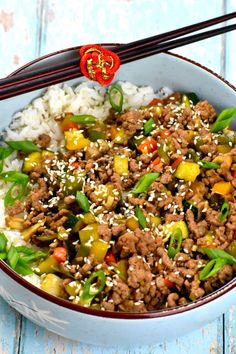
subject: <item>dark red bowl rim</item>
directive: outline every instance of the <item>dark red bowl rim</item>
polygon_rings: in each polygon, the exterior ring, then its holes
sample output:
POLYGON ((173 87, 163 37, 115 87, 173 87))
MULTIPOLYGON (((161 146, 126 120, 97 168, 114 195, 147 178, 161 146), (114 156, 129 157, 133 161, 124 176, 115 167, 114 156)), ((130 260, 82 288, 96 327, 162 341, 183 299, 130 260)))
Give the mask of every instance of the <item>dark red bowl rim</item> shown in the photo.
MULTIPOLYGON (((199 307, 205 305, 227 293, 234 289, 236 286, 236 278, 212 293, 200 299, 184 305, 172 308, 142 313, 130 313, 112 312, 92 309, 80 306, 63 299, 51 295, 40 289, 23 278, 14 271, 4 262, 0 260, 0 269, 16 282, 28 290, 48 301, 53 303, 59 306, 67 308, 67 309, 93 316, 108 318, 125 319, 146 319, 157 318, 176 315, 199 307)), ((206 71, 219 79, 236 92, 236 88, 230 83, 219 75, 206 67, 196 62, 178 54, 168 52, 167 54, 190 63, 206 71)), ((80 46, 65 49, 48 54, 32 61, 26 64, 9 75, 10 76, 15 75, 32 65, 37 63, 42 60, 49 58, 58 54, 62 54, 70 51, 79 50, 80 46)), ((112 47, 118 45, 113 43, 103 44, 101 45, 112 47)))

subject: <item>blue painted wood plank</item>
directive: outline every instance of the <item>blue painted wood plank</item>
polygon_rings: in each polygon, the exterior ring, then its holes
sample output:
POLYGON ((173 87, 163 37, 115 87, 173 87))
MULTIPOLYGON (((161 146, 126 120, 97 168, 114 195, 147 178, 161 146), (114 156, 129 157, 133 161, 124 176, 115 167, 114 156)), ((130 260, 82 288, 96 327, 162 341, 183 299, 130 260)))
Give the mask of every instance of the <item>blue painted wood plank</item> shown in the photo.
POLYGON ((21 318, 21 317, 18 313, 8 306, 6 302, 0 297, 0 353, 3 354, 11 354, 15 353, 18 348, 20 332, 21 318))
POLYGON ((224 326, 225 334, 224 332, 225 344, 225 354, 229 354, 236 353, 236 306, 234 306, 225 314, 224 319, 224 326))

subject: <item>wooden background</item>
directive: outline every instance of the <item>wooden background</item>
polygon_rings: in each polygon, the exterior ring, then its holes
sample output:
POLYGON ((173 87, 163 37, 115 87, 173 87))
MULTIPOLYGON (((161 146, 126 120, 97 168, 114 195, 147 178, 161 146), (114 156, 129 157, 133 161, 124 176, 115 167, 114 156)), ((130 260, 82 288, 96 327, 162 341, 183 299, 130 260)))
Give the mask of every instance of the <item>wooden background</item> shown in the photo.
MULTIPOLYGON (((0 77, 5 76, 23 64, 40 56, 60 49, 87 43, 112 42, 125 42, 149 36, 236 10, 236 0, 68 0, 0 0, 0 77)), ((0 354, 121 354, 178 354, 187 353, 192 354, 221 353, 236 354, 236 313, 234 308, 219 318, 214 322, 190 334, 166 343, 129 349, 116 348, 110 349, 95 347, 70 341, 52 334, 40 328, 23 318, 0 299, 0 354)), ((224 77, 236 86, 236 56, 235 51, 236 33, 232 33, 182 48, 175 51, 207 66, 224 77)))

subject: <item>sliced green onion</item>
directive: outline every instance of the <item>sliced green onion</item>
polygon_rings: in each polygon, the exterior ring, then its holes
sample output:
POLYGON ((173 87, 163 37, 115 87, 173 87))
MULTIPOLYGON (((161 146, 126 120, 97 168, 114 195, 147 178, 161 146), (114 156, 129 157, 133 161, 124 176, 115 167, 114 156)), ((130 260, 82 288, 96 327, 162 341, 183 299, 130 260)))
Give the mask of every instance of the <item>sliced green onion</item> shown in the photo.
POLYGON ((112 108, 116 111, 120 113, 122 111, 123 103, 123 91, 120 85, 115 84, 110 87, 108 95, 110 104, 111 104, 112 108))
POLYGON ((229 214, 230 208, 230 206, 228 202, 227 201, 223 201, 225 202, 223 203, 220 211, 219 218, 221 222, 225 221, 229 214))
POLYGON ((189 209, 193 212, 195 220, 196 219, 198 218, 198 208, 192 203, 190 201, 184 200, 183 203, 183 211, 186 213, 187 210, 189 209))
POLYGON ((104 289, 106 281, 106 277, 104 271, 100 270, 91 275, 85 282, 83 287, 83 291, 80 300, 82 305, 90 305, 91 302, 96 295, 97 295, 104 289), (96 283, 92 282, 96 279, 96 283))
POLYGON ((4 172, 0 173, 0 179, 1 179, 8 182, 15 182, 20 183, 25 182, 25 183, 29 181, 29 176, 26 174, 21 173, 17 171, 6 171, 8 172, 4 172))
POLYGON ((225 259, 219 258, 215 258, 206 264, 206 265, 201 271, 199 274, 199 278, 202 282, 203 281, 213 276, 221 270, 222 268, 227 262, 225 259))
POLYGON ((8 251, 7 256, 7 260, 8 264, 12 267, 11 268, 15 269, 16 266, 20 257, 16 249, 12 244, 8 251))
POLYGON ((90 209, 90 204, 88 199, 85 194, 79 191, 77 191, 76 195, 76 199, 78 203, 81 208, 85 213, 89 211, 90 209))
POLYGON ((11 155, 14 150, 10 147, 0 147, 0 172, 2 172, 3 166, 3 160, 9 156, 11 155))
POLYGON ((7 207, 14 204, 16 201, 17 200, 21 200, 25 193, 27 187, 27 183, 21 183, 15 182, 10 188, 7 192, 4 198, 4 206, 7 207))
POLYGON ((197 163, 203 168, 208 169, 216 169, 220 168, 220 165, 216 163, 207 161, 206 160, 202 160, 197 163))
POLYGON ((0 258, 1 260, 5 260, 7 257, 7 253, 5 252, 0 252, 0 258))
POLYGON ((20 258, 14 270, 19 274, 20 274, 24 276, 31 274, 33 274, 34 273, 30 266, 20 258))
POLYGON ((200 100, 198 96, 193 92, 188 92, 190 93, 185 93, 185 94, 188 98, 193 104, 194 105, 196 105, 200 100))
POLYGON ((4 233, 0 233, 0 252, 4 252, 6 249, 7 243, 7 239, 4 233))
POLYGON ((159 177, 159 173, 150 173, 143 175, 140 179, 136 184, 132 192, 135 194, 139 194, 144 192, 148 190, 152 183, 159 177))
POLYGON ((212 126, 210 131, 213 133, 217 133, 217 132, 222 130, 226 128, 234 118, 236 115, 236 107, 231 107, 233 108, 228 108, 224 110, 221 112, 212 126))
POLYGON ((213 248, 202 248, 203 251, 210 259, 214 259, 219 258, 224 259, 227 263, 228 264, 236 264, 236 258, 228 253, 221 249, 213 248))
POLYGON ((147 222, 145 217, 140 207, 138 206, 136 206, 135 209, 135 214, 141 227, 141 228, 145 229, 147 225, 147 222))
POLYGON ((170 258, 174 258, 176 254, 180 251, 181 246, 183 237, 182 234, 182 232, 180 228, 176 228, 178 229, 174 230, 172 234, 171 233, 170 241, 168 249, 168 255, 170 258))
POLYGON ((148 135, 155 127, 155 123, 153 118, 150 118, 146 123, 145 121, 144 128, 144 135, 148 135))
POLYGON ((78 221, 80 219, 73 214, 70 214, 67 218, 67 219, 64 224, 64 227, 67 229, 68 228, 72 229, 76 224, 78 221))
POLYGON ((70 118, 71 121, 79 124, 92 124, 96 123, 97 120, 95 116, 86 114, 82 114, 84 115, 75 115, 70 118))
POLYGON ((41 151, 41 149, 31 141, 25 140, 23 141, 6 141, 6 144, 10 147, 15 150, 18 150, 23 151, 28 153, 32 152, 41 151))

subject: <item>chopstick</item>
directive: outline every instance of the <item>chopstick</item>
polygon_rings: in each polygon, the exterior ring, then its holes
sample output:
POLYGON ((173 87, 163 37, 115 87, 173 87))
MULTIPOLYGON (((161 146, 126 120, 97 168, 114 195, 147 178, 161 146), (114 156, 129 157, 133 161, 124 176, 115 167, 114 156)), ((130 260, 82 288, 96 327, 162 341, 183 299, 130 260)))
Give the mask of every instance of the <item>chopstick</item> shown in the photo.
MULTIPOLYGON (((147 38, 139 40, 123 45, 118 46, 112 50, 120 55, 124 52, 125 53, 135 50, 135 49, 144 48, 148 46, 155 45, 161 42, 177 38, 202 29, 206 28, 234 18, 236 17, 236 12, 235 12, 221 16, 205 21, 192 25, 183 27, 179 29, 170 31, 162 34, 157 35, 147 38)), ((39 69, 35 69, 25 72, 21 73, 16 76, 11 76, 4 79, 0 80, 0 89, 4 87, 5 88, 17 83, 22 83, 27 81, 32 80, 49 75, 53 73, 57 73, 69 70, 74 68, 78 68, 79 64, 79 58, 67 60, 57 65, 48 65, 43 68, 39 69)))
MULTIPOLYGON (((190 26, 183 27, 177 30, 158 35, 133 42, 115 47, 112 50, 118 54, 121 60, 121 64, 123 64, 159 53, 167 51, 171 49, 189 44, 224 33, 231 31, 236 29, 236 24, 218 28, 213 30, 192 35, 181 38, 176 38, 199 30, 236 17, 236 12, 234 12, 229 14, 222 16, 190 26)), ((82 76, 79 67, 79 59, 71 59, 63 62, 56 66, 54 65, 49 65, 43 68, 32 70, 26 73, 22 73, 0 80, 0 100, 24 93, 67 80, 82 76)))

